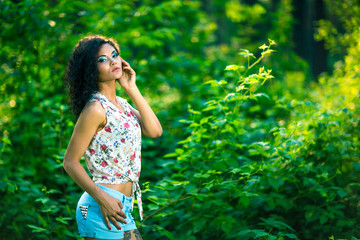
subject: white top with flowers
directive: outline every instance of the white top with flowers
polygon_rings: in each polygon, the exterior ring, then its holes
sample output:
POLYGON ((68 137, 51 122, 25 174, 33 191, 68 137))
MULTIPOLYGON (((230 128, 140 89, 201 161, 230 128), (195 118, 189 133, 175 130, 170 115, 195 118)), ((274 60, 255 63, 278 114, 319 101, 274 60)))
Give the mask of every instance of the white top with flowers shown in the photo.
POLYGON ((140 188, 138 183, 141 169, 141 129, 139 121, 131 110, 128 102, 124 98, 117 97, 117 99, 126 112, 122 112, 114 105, 100 92, 95 92, 88 102, 95 101, 99 101, 106 111, 106 124, 103 129, 95 133, 84 155, 87 167, 92 175, 94 183, 115 184, 125 183, 130 181, 133 182, 133 196, 136 191, 141 221, 143 217, 143 214, 140 188))

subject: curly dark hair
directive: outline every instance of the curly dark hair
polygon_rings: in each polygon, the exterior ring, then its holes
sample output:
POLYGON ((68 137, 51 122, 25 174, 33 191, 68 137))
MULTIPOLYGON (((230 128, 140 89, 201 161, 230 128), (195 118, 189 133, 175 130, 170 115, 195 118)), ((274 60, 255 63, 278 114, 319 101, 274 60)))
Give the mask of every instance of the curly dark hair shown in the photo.
POLYGON ((109 44, 113 46, 120 55, 119 45, 114 39, 105 37, 100 35, 94 35, 82 38, 75 47, 72 53, 67 66, 65 74, 65 83, 68 87, 70 100, 70 105, 75 116, 78 118, 81 112, 93 93, 99 90, 98 81, 98 70, 97 63, 98 53, 102 45, 109 44))

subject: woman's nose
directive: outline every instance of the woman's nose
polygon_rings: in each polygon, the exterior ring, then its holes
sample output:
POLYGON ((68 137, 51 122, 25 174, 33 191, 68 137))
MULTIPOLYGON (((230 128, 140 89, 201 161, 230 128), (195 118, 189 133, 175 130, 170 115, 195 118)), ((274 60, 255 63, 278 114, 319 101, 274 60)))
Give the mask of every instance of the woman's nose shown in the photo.
POLYGON ((111 60, 110 65, 112 66, 117 63, 116 62, 115 60, 111 60))

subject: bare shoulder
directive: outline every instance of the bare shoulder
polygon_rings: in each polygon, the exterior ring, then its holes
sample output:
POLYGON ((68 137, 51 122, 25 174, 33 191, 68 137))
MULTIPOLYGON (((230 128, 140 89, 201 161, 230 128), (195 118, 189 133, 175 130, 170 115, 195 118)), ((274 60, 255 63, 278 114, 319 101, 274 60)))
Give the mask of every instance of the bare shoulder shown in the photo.
POLYGON ((106 118, 106 112, 102 105, 99 101, 93 101, 86 104, 79 117, 78 121, 83 122, 91 122, 94 124, 101 125, 99 124, 103 123, 106 118))
POLYGON ((105 110, 102 105, 99 101, 93 101, 88 103, 87 103, 84 108, 82 112, 83 113, 93 115, 103 115, 105 112, 105 110))
POLYGON ((87 103, 76 122, 72 137, 71 138, 67 150, 65 154, 64 160, 67 159, 67 161, 72 161, 74 160, 79 161, 81 157, 84 153, 95 133, 103 125, 106 120, 106 116, 105 109, 103 109, 101 103, 97 101, 87 103))

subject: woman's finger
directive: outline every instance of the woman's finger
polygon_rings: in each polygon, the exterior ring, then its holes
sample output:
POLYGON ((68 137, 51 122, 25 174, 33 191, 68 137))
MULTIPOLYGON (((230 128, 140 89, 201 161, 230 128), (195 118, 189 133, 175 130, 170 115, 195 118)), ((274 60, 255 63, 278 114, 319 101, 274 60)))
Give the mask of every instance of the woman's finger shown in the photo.
MULTIPOLYGON (((123 205, 121 201, 119 201, 118 204, 121 210, 118 212, 118 216, 119 215, 124 219, 128 218, 127 217, 125 213, 124 212, 123 210, 122 212, 123 206, 123 205)), ((125 223, 126 225, 126 222, 125 223)))
POLYGON ((111 220, 113 224, 114 224, 116 228, 120 230, 121 228, 119 224, 118 223, 117 219, 115 217, 111 217, 111 220))
POLYGON ((119 222, 123 222, 121 223, 127 224, 126 220, 123 218, 126 218, 126 216, 124 212, 120 211, 113 217, 119 222))
MULTIPOLYGON (((123 219, 126 219, 127 218, 126 214, 122 211, 121 211, 117 214, 120 215, 123 219)), ((126 220, 124 220, 124 221, 125 221, 126 220)), ((126 225, 126 222, 125 223, 126 225)))
POLYGON ((121 201, 118 201, 118 204, 121 210, 122 208, 123 210, 123 206, 121 201))
POLYGON ((121 59, 122 64, 123 68, 128 67, 130 67, 130 64, 123 59, 121 59))
POLYGON ((110 223, 108 217, 104 217, 105 219, 106 224, 109 229, 110 231, 111 229, 110 223))
POLYGON ((130 74, 130 75, 134 74, 134 70, 130 67, 124 67, 123 70, 126 74, 130 74))

